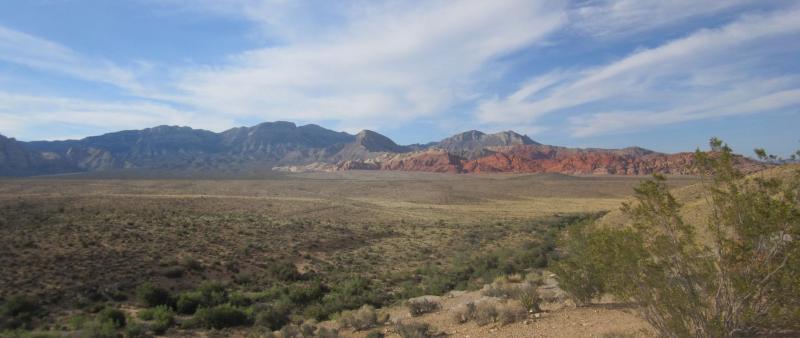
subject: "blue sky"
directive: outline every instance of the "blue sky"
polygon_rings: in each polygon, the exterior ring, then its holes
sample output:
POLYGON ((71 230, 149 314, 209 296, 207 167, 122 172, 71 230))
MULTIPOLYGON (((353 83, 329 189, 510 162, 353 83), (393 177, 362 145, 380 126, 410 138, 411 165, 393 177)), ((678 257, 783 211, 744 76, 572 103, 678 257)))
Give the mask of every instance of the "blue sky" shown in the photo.
POLYGON ((123 129, 139 129, 163 124, 184 125, 216 131, 273 120, 314 123, 336 130, 374 129, 401 143, 430 142, 470 128, 488 132, 513 129, 546 144, 589 147, 621 147, 636 145, 667 152, 685 151, 704 146, 711 136, 720 136, 743 154, 758 146, 785 156, 800 147, 800 5, 795 1, 696 0, 544 1, 517 0, 423 1, 143 0, 31 0, 0 2, 0 133, 23 140, 79 138, 123 129))

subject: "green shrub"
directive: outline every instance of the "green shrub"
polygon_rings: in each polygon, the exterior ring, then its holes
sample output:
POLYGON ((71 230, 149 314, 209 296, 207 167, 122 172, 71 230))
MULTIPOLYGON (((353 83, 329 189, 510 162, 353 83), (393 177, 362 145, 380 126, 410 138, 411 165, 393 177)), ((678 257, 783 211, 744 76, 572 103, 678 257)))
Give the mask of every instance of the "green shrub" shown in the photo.
POLYGON ((302 274, 298 272, 296 267, 293 262, 287 261, 281 261, 273 264, 268 268, 268 272, 272 277, 281 281, 296 281, 302 279, 302 274))
POLYGON ((165 305, 160 305, 153 308, 141 310, 138 314, 138 317, 143 320, 154 322, 150 324, 150 328, 157 334, 162 334, 175 323, 173 310, 165 305))
POLYGON ((199 293, 193 292, 184 292, 179 295, 176 304, 176 311, 181 314, 194 314, 201 303, 201 297, 199 293))
MULTIPOLYGON (((564 246, 565 256, 555 270, 564 289, 585 299, 603 291, 638 305, 644 317, 662 337, 696 337, 767 336, 781 332, 798 332, 800 328, 800 288, 797 283, 800 278, 800 242, 796 239, 800 231, 800 171, 787 169, 777 175, 767 172, 746 176, 734 165, 741 160, 729 147, 717 139, 712 139, 710 153, 697 151, 695 158, 698 172, 704 174, 706 184, 699 186, 699 198, 703 199, 708 216, 692 224, 683 219, 683 207, 669 190, 665 177, 658 175, 640 184, 634 191, 635 202, 623 205, 623 211, 632 222, 632 226, 582 228, 572 231, 564 246)), ((756 153, 763 160, 771 159, 762 149, 756 153)))
POLYGON ((303 283, 294 283, 288 286, 286 290, 286 294, 293 303, 298 304, 307 304, 313 301, 318 300, 324 296, 326 290, 322 283, 318 281, 303 283))
POLYGON ((174 307, 175 302, 170 293, 165 289, 153 286, 152 284, 147 283, 139 286, 136 291, 137 298, 145 307, 154 307, 160 305, 166 305, 172 307, 174 307))
MULTIPOLYGON (((229 295, 224 285, 217 282, 208 281, 203 283, 194 291, 181 293, 178 297, 175 308, 178 313, 185 314, 194 314, 199 307, 213 307, 219 305, 224 304, 229 302, 229 295)), ((243 306, 247 305, 241 304, 244 299, 237 298, 234 305, 243 306)))
POLYGON ((82 337, 91 338, 118 338, 117 328, 113 322, 108 321, 104 322, 94 321, 86 325, 86 327, 82 333, 82 337))
POLYGON ((373 288, 369 280, 359 277, 344 281, 332 287, 331 291, 325 295, 322 299, 318 320, 322 320, 326 319, 332 314, 346 310, 355 309, 360 307, 365 304, 376 306, 380 305, 383 300, 382 295, 376 292, 373 288))
POLYGON ((425 298, 419 299, 413 299, 406 302, 406 306, 408 307, 410 315, 414 317, 420 316, 424 314, 434 312, 440 308, 440 304, 436 301, 425 298))
POLYGON ((100 311, 96 317, 96 320, 101 323, 105 323, 107 322, 112 323, 115 328, 123 328, 126 324, 126 318, 125 313, 118 309, 110 308, 106 308, 100 311))
POLYGON ((196 313, 193 318, 195 324, 201 327, 219 329, 244 325, 248 323, 248 315, 243 311, 229 305, 220 305, 210 308, 200 308, 196 313))
POLYGON ((292 304, 287 301, 278 301, 271 304, 260 304, 253 309, 254 315, 254 320, 256 325, 274 330, 281 328, 289 322, 288 317, 292 308, 292 304))
POLYGON ((124 336, 127 338, 144 338, 149 337, 148 333, 148 326, 142 322, 131 321, 126 327, 124 332, 125 332, 124 336))

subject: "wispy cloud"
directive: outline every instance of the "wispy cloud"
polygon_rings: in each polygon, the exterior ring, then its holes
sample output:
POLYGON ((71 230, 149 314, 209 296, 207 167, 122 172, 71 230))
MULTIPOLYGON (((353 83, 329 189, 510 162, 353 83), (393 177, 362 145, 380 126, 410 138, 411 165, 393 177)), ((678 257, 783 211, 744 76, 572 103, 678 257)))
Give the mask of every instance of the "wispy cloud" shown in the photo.
MULTIPOLYGON (((48 72, 57 73, 88 81, 110 84, 130 91, 140 91, 143 87, 137 82, 137 71, 121 67, 110 61, 100 58, 85 56, 63 45, 44 39, 4 27, 0 25, 0 60, 48 72)), ((140 67, 140 70, 146 67, 140 67)))
POLYGON ((768 70, 773 56, 787 51, 800 34, 799 10, 795 9, 766 15, 748 16, 717 29, 703 29, 655 48, 642 50, 603 66, 535 77, 515 93, 506 97, 484 100, 479 106, 475 116, 486 123, 510 123, 522 121, 534 122, 543 115, 590 112, 570 118, 570 128, 574 136, 587 136, 640 129, 644 127, 730 115, 753 113, 794 106, 799 103, 788 95, 800 86, 800 74, 792 73, 771 74, 768 70))
POLYGON ((189 125, 193 127, 217 130, 234 126, 234 122, 217 116, 192 113, 163 104, 140 100, 130 101, 97 101, 59 97, 27 95, 0 91, 0 133, 26 140, 41 139, 60 139, 72 137, 72 128, 111 131, 127 129, 145 128, 163 124, 174 125, 189 125), (60 128, 52 128, 53 124, 60 128))
MULTIPOLYGON (((349 129, 358 126, 385 126, 443 113, 457 102, 462 102, 474 94, 470 85, 480 79, 479 75, 493 58, 537 42, 564 23, 565 18, 558 3, 543 4, 524 0, 509 0, 496 2, 476 1, 438 1, 412 5, 393 4, 363 8, 342 14, 347 20, 342 27, 318 36, 306 36, 296 39, 291 34, 285 44, 246 52, 232 57, 232 62, 224 66, 186 71, 178 85, 186 104, 217 112, 225 112, 241 116, 255 116, 267 120, 291 117, 296 120, 333 120, 342 128, 349 129)), ((292 20, 270 18, 272 23, 292 20)))
MULTIPOLYGON (((576 1, 571 4, 569 13, 571 26, 582 33, 600 37, 625 36, 670 25, 693 18, 710 15, 750 5, 760 4, 764 6, 764 1, 749 0, 704 1, 692 0, 672 0, 668 1, 650 0, 592 0, 590 1, 576 1)), ((773 1, 774 5, 785 1, 773 1)))

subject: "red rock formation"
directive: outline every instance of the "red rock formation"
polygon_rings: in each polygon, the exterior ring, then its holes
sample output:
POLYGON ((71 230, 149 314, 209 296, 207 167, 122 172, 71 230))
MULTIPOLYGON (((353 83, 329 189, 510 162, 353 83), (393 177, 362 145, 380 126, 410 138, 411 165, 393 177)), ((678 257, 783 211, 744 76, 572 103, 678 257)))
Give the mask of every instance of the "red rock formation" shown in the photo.
MULTIPOLYGON (((411 154, 405 154, 379 160, 371 163, 354 161, 341 162, 338 166, 338 170, 359 169, 369 169, 415 171, 461 173, 495 173, 502 172, 535 173, 592 174, 630 175, 649 175, 655 173, 684 175, 695 174, 693 153, 664 154, 637 148, 629 148, 618 150, 594 149, 579 149, 540 145, 515 145, 517 146, 491 148, 492 154, 473 160, 468 160, 442 150, 435 150, 411 154)), ((741 157, 736 157, 737 164, 744 172, 752 172, 764 168, 760 163, 741 157)))

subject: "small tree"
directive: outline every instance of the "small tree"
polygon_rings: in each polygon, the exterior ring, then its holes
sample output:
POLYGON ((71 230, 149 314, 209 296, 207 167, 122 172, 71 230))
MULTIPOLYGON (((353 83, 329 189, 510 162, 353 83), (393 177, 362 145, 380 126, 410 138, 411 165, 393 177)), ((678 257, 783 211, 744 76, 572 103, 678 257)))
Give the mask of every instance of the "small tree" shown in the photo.
MULTIPOLYGON (((623 205, 623 210, 633 221, 633 228, 578 230, 576 243, 567 245, 568 256, 555 268, 567 290, 575 293, 585 301, 602 292, 609 292, 624 300, 630 300, 639 307, 644 317, 663 337, 726 337, 765 334, 781 329, 800 330, 800 199, 800 170, 788 179, 761 175, 746 177, 734 167, 732 150, 716 138, 711 140, 711 152, 696 152, 698 170, 706 175, 703 181, 704 195, 711 212, 705 226, 687 224, 680 215, 681 206, 669 191, 662 175, 644 182, 635 191, 636 203, 623 205), (704 231, 708 240, 699 241, 696 231, 704 231)), ((772 158, 759 150, 758 155, 767 160, 772 158)))

